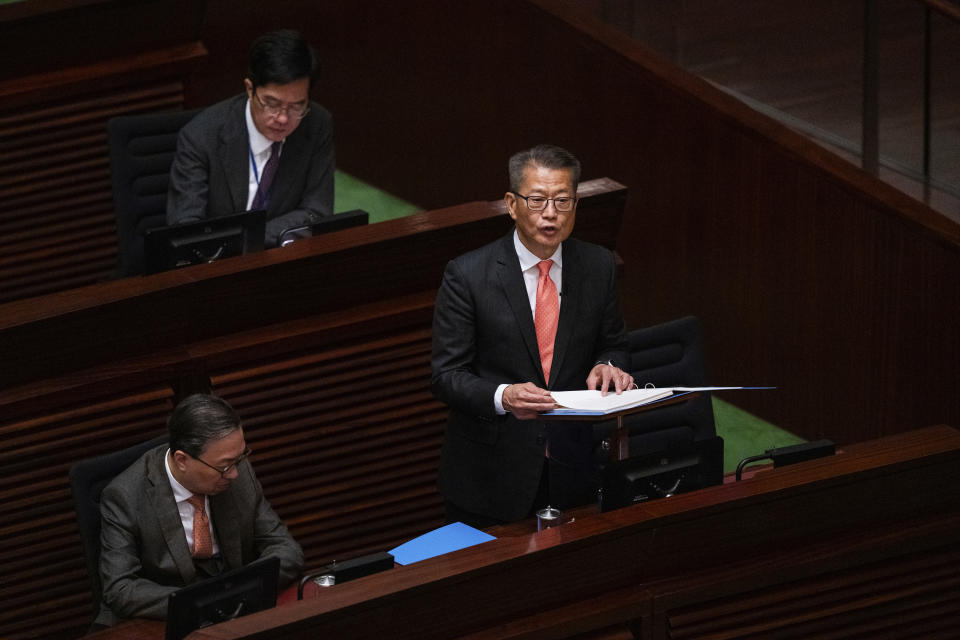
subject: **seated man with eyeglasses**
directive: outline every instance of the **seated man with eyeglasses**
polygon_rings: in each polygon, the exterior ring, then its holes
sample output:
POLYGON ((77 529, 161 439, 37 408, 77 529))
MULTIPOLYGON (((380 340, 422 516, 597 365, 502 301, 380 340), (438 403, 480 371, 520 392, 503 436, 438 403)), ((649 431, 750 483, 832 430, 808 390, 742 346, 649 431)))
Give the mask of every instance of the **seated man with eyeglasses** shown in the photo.
POLYGON ((181 130, 171 171, 167 202, 167 224, 191 222, 258 209, 266 209, 265 247, 277 246, 284 231, 309 226, 317 217, 333 214, 334 182, 334 160, 332 120, 328 111, 309 99, 311 84, 320 67, 315 52, 299 33, 287 29, 261 35, 252 45, 244 93, 210 106, 199 114, 181 130))
POLYGON ((151 449, 104 488, 101 498, 102 518, 100 572, 103 589, 101 608, 94 625, 111 626, 126 618, 166 619, 168 595, 184 586, 268 556, 280 558, 280 589, 297 580, 303 565, 303 552, 265 498, 248 460, 250 453, 239 418, 227 402, 215 396, 199 394, 190 396, 179 403, 168 420, 169 443, 151 449))

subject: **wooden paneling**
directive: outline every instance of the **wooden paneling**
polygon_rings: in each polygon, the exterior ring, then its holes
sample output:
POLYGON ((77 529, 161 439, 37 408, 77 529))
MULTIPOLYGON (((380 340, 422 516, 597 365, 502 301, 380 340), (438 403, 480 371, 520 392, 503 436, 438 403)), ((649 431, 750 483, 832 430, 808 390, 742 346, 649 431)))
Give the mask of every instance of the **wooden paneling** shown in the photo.
MULTIPOLYGON (((608 175, 629 186, 633 192, 617 247, 626 264, 624 309, 629 326, 640 327, 692 313, 702 319, 714 383, 776 384, 775 393, 741 394, 731 400, 802 436, 852 442, 925 423, 960 424, 960 333, 954 329, 960 306, 960 227, 779 124, 671 64, 566 1, 550 0, 445 3, 433 0, 418 4, 415 21, 406 3, 331 2, 305 10, 300 0, 273 3, 269 9, 246 1, 182 2, 171 42, 201 40, 210 49, 209 62, 185 86, 189 106, 202 106, 239 90, 247 47, 255 35, 269 28, 297 25, 318 49, 325 67, 313 95, 332 110, 336 120, 338 167, 429 209, 498 195, 506 189, 506 158, 517 150, 545 140, 568 146, 583 160, 585 176, 608 175)), ((24 50, 26 36, 44 45, 59 37, 63 45, 18 58, 4 87, 31 86, 51 98, 57 87, 26 80, 79 64, 147 55, 161 37, 129 14, 166 15, 164 3, 96 3, 72 9, 3 23, 8 42, 24 50), (86 11, 94 21, 94 35, 68 30, 86 11), (132 27, 115 38, 95 37, 118 23, 132 27)), ((36 292, 35 271, 13 274, 13 286, 36 292)))
MULTIPOLYGON (((321 596, 197 631, 195 638, 244 639, 339 637, 444 638, 545 638, 637 637, 647 640, 726 638, 941 638, 954 633, 960 577, 960 472, 960 432, 941 425, 851 447, 835 456, 759 473, 752 478, 602 514, 588 507, 566 515, 571 521, 539 534, 530 520, 491 529, 497 540, 323 590, 321 596), (920 494, 925 498, 917 504, 901 498, 920 494), (869 499, 877 495, 891 495, 891 500, 869 499), (925 490, 934 481, 938 492, 925 490)), ((159 637, 160 625, 131 636, 120 627, 102 638, 159 637)))
MULTIPOLYGON (((249 34, 295 23, 317 45, 326 64, 320 97, 337 119, 338 161, 344 169, 427 208, 496 197, 506 189, 506 158, 514 151, 546 140, 567 146, 582 158, 586 177, 608 174, 632 188, 622 234, 607 226, 598 241, 609 246, 611 232, 626 266, 624 311, 632 328, 692 313, 701 317, 715 383, 777 384, 777 393, 738 395, 735 401, 797 433, 849 442, 936 422, 960 423, 960 287, 960 228, 893 190, 584 15, 550 1, 418 2, 415 21, 405 3, 333 2, 305 9, 298 0, 267 6, 212 0, 197 27, 215 50, 200 83, 186 82, 187 106, 200 106, 237 89, 249 34)), ((287 455, 298 437, 273 412, 325 429, 285 395, 284 384, 308 384, 296 375, 303 355, 310 393, 319 393, 333 348, 319 339, 301 355, 282 334, 287 323, 307 319, 349 325, 344 309, 436 289, 445 260, 507 231, 501 208, 484 201, 485 216, 464 227, 461 207, 332 238, 296 243, 284 251, 160 276, 76 289, 0 306, 3 427, 9 434, 65 407, 92 406, 113 394, 171 393, 204 384, 208 375, 262 425, 265 441, 287 455), (432 231, 431 241, 411 255, 410 237, 432 231), (381 242, 375 254, 357 249, 364 242, 381 242), (279 333, 262 347, 264 325, 279 333)), ((2 23, 5 44, 26 52, 33 33, 43 52, 17 57, 0 89, 4 133, 0 146, 4 195, 56 225, 68 224, 70 207, 100 210, 104 196, 85 193, 53 164, 7 143, 31 129, 29 112, 72 102, 96 112, 92 94, 104 95, 113 111, 115 98, 180 82, 204 47, 171 44, 160 21, 119 20, 146 5, 166 16, 166 3, 86 3, 59 16, 53 29, 43 16, 2 23), (53 175, 66 183, 61 213, 43 208, 53 175), (85 7, 112 10, 93 32, 78 29, 85 7), (178 68, 166 81, 141 69, 171 69, 178 68), (20 180, 21 164, 35 180, 20 180), (114 26, 117 38, 98 37, 114 26)), ((62 487, 43 488, 45 461, 65 469, 64 455, 24 441, 16 449, 39 469, 36 476, 19 475, 3 494, 16 506, 36 500, 52 529, 64 533, 71 507, 62 487)), ((56 623, 57 614, 23 599, 31 585, 3 579, 3 595, 25 608, 0 635, 54 636, 83 625, 81 580, 75 574, 56 595, 77 618, 56 623), (30 611, 51 626, 27 627, 30 611)), ((392 329, 379 323, 391 310, 370 308, 352 343, 358 356, 412 348, 426 318, 402 326, 398 345, 378 344, 392 329)), ((3 247, 45 260, 59 278, 95 278, 74 260, 74 275, 5 203, 0 218, 4 233, 39 247, 3 247)), ((329 555, 342 540, 311 534, 305 516, 273 488, 283 469, 269 444, 261 449, 271 495, 297 522, 298 532, 329 555)), ((37 145, 70 161, 75 174, 90 183, 89 171, 103 163, 42 130, 37 145)), ((564 609, 574 598, 553 573, 555 595, 516 606, 564 609)), ((13 270, 8 286, 32 295, 50 284, 13 270)), ((98 429, 89 427, 71 442, 84 452, 105 446, 98 429)), ((29 545, 31 528, 16 513, 8 531, 19 545, 29 545)), ((645 619, 633 599, 622 618, 604 611, 609 625, 645 619)), ((428 499, 408 512, 426 524, 436 517, 436 503, 428 499)), ((927 525, 944 540, 956 540, 955 519, 927 525)), ((845 503, 856 515, 887 503, 862 497, 845 503)), ((593 560, 609 550, 593 548, 576 568, 593 581, 593 560)), ((43 593, 48 574, 24 570, 12 576, 36 581, 32 593, 43 593)), ((853 557, 880 559, 878 549, 852 546, 853 557)), ((388 411, 401 429, 416 429, 394 405, 388 411)), ((373 450, 362 462, 371 469, 388 463, 373 450)), ((576 233, 590 232, 591 215, 582 209, 576 233)), ((350 470, 334 453, 317 453, 319 460, 350 470)), ((490 573, 480 592, 490 594, 503 586, 490 573)), ((303 497, 321 510, 329 496, 310 494, 303 497)), ((380 535, 371 524, 369 537, 350 548, 363 549, 380 535)), ((19 552, 6 546, 1 553, 17 568, 19 552)), ((606 210, 622 208, 625 191, 620 190, 606 210)), ((687 532, 701 548, 704 534, 695 527, 687 532)), ((916 491, 923 505, 940 492, 916 491)), ((401 485, 412 499, 423 484, 401 485)), ((356 497, 370 488, 344 483, 356 497)), ((387 426, 364 421, 370 435, 387 426)), ((367 525, 358 514, 346 515, 354 525, 367 525)), ((871 497, 891 486, 870 485, 871 497)), ((41 547, 33 566, 45 566, 41 547)), ((535 575, 519 582, 537 588, 535 575)), ((921 486, 943 486, 941 477, 921 486)))
MULTIPOLYGON (((435 486, 447 409, 429 392, 431 333, 434 298, 447 260, 481 243, 498 239, 511 228, 502 201, 473 203, 301 241, 287 247, 217 263, 78 289, 0 306, 0 349, 15 366, 1 370, 6 386, 0 390, 0 517, 2 534, 0 595, 17 604, 0 615, 0 638, 58 638, 78 635, 92 620, 90 597, 66 474, 72 461, 119 448, 162 434, 174 397, 208 389, 227 398, 240 412, 265 494, 305 550, 308 568, 389 548, 442 524, 442 500, 435 486)), ((577 235, 609 246, 615 243, 627 190, 609 179, 582 183, 580 208, 587 220, 577 235)))
POLYGON ((165 420, 172 407, 172 388, 159 379, 148 385, 129 386, 122 377, 87 392, 82 401, 64 402, 55 389, 37 399, 43 408, 21 418, 10 418, 7 412, 0 409, 0 466, 4 470, 0 480, 0 561, 0 597, 9 604, 0 613, 0 635, 6 638, 54 637, 75 637, 92 621, 91 593, 67 476, 70 465, 77 460, 129 446, 165 432, 165 420))
POLYGON ((113 116, 180 109, 184 102, 183 69, 203 58, 203 46, 193 45, 83 68, 72 68, 0 84, 0 251, 0 303, 68 289, 109 279, 116 268, 117 246, 109 168, 106 123, 113 116))
POLYGON ((960 609, 960 551, 944 548, 901 556, 891 560, 827 572, 795 581, 753 586, 742 591, 726 576, 727 582, 706 580, 684 596, 705 600, 693 605, 670 607, 665 603, 681 599, 677 594, 662 599, 667 635, 671 640, 694 638, 714 638, 815 637, 937 638, 953 632, 960 609), (736 593, 722 598, 710 598, 711 593, 736 593))
POLYGON ((431 1, 420 5, 416 22, 402 3, 384 7, 372 2, 338 3, 304 19, 304 28, 325 50, 328 90, 322 97, 337 119, 338 162, 347 170, 409 200, 430 206, 504 191, 507 157, 517 150, 545 140, 567 146, 582 159, 585 175, 608 175, 630 187, 631 195, 617 248, 625 262, 624 309, 629 327, 642 327, 692 313, 702 319, 713 383, 776 385, 778 391, 725 397, 800 436, 852 442, 896 432, 918 422, 960 424, 960 286, 960 226, 672 64, 566 1, 510 1, 451 3, 431 1))
POLYGON ((395 317, 388 332, 347 336, 347 327, 326 344, 305 348, 311 337, 303 334, 297 350, 222 368, 209 368, 213 392, 229 400, 243 417, 249 445, 256 450, 256 470, 267 495, 277 496, 272 503, 305 550, 307 566, 317 566, 389 548, 442 523, 442 504, 435 485, 447 409, 429 392, 432 299, 427 297, 424 306, 408 326, 395 317))
MULTIPOLYGON (((502 200, 471 203, 311 238, 280 249, 146 277, 130 278, 52 294, 39 301, 16 301, 0 307, 0 351, 19 366, 0 370, 0 385, 14 386, 45 378, 67 375, 106 362, 173 351, 198 341, 382 299, 424 291, 436 292, 447 260, 505 234, 512 228, 502 200)), ((627 190, 610 179, 582 182, 578 209, 585 223, 575 230, 576 236, 611 248, 616 241, 627 190)))

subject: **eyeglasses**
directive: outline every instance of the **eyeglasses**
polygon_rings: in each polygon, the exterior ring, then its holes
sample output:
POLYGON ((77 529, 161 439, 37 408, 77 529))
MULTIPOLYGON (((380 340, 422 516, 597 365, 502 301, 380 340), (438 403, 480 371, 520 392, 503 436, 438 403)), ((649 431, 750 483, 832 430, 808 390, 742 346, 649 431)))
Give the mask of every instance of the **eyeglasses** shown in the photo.
POLYGON ((548 203, 552 201, 557 212, 568 212, 572 210, 577 200, 575 197, 564 197, 548 198, 541 196, 525 196, 516 192, 512 192, 516 196, 525 200, 528 208, 533 211, 540 211, 546 209, 548 203))
POLYGON ((257 94, 255 90, 253 94, 266 116, 273 118, 277 118, 280 114, 285 112, 289 118, 300 119, 306 116, 310 109, 308 105, 305 105, 298 111, 294 109, 298 108, 293 105, 280 105, 273 103, 264 102, 257 94))
POLYGON ((248 446, 239 457, 227 466, 221 469, 210 464, 197 457, 193 458, 216 471, 223 477, 239 465, 244 460, 251 455, 252 451, 248 446))

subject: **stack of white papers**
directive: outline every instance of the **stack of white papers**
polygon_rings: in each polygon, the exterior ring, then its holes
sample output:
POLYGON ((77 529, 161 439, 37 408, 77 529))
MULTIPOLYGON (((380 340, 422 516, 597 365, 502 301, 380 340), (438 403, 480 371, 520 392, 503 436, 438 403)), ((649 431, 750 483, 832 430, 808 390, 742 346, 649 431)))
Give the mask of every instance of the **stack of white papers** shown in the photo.
POLYGON ((571 410, 589 412, 610 413, 650 403, 672 395, 674 390, 670 388, 644 388, 625 391, 618 395, 613 391, 609 391, 604 397, 599 390, 561 391, 552 392, 551 395, 561 408, 571 410))
POLYGON ((559 391, 552 392, 551 395, 560 408, 540 415, 604 415, 656 402, 674 395, 678 396, 701 391, 758 389, 775 389, 775 387, 712 386, 688 387, 643 388, 628 390, 618 395, 610 389, 605 397, 597 390, 559 391))

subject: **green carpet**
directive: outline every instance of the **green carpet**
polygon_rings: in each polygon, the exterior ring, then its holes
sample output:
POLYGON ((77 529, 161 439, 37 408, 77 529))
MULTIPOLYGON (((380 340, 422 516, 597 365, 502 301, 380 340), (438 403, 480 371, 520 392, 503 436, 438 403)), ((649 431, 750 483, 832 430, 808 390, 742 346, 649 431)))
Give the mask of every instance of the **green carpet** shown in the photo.
POLYGON ((712 396, 714 415, 717 434, 724 438, 724 472, 733 472, 740 461, 744 458, 755 455, 761 455, 768 449, 801 443, 806 441, 729 403, 712 396))
POLYGON ((374 223, 408 215, 422 211, 422 209, 387 193, 344 172, 337 170, 335 174, 335 196, 334 211, 338 213, 357 209, 361 209, 369 213, 369 223, 374 223))

